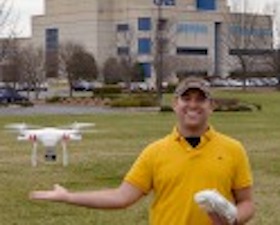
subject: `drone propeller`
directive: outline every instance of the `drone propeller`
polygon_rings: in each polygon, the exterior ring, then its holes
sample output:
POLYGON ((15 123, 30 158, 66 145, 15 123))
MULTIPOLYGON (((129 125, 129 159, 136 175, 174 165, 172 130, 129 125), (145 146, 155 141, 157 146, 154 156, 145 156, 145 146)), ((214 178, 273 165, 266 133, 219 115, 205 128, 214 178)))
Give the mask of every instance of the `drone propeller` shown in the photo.
POLYGON ((96 130, 83 130, 82 133, 90 134, 93 133, 99 133, 102 131, 96 130))
POLYGON ((4 127, 7 129, 18 130, 22 130, 35 128, 39 128, 39 126, 31 125, 24 123, 11 123, 13 124, 9 124, 4 127))
POLYGON ((82 122, 75 122, 67 126, 63 126, 59 128, 67 128, 81 130, 79 129, 87 128, 95 126, 95 125, 94 123, 82 122))
POLYGON ((78 122, 73 123, 71 126, 73 129, 80 129, 90 127, 92 127, 96 125, 94 123, 80 122, 82 123, 78 122))

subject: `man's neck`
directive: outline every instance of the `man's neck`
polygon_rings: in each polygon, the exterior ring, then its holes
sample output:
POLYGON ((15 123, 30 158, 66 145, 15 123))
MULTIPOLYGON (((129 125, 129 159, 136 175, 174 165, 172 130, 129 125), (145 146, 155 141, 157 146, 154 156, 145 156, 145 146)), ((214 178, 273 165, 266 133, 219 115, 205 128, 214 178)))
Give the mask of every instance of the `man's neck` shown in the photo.
POLYGON ((207 123, 206 125, 199 127, 188 127, 180 126, 179 124, 178 129, 180 134, 184 137, 200 137, 209 129, 209 125, 207 123))

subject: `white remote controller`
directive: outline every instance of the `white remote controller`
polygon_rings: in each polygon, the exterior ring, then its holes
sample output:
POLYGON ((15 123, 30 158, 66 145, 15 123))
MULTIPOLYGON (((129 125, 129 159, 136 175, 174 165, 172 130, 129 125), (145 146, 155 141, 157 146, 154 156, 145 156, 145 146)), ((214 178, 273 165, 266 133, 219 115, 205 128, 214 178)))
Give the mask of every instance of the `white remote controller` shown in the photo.
POLYGON ((237 207, 229 201, 218 192, 215 190, 204 190, 195 194, 194 199, 197 204, 202 208, 208 212, 211 212, 216 213, 220 216, 226 218, 229 223, 230 224, 234 224, 236 220, 237 214, 237 207))

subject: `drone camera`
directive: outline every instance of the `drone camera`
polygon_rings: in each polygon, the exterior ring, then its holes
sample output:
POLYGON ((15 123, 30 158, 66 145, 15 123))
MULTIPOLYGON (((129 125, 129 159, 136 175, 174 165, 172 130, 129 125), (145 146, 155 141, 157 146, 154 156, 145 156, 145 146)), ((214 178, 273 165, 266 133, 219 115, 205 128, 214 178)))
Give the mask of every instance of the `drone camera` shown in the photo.
POLYGON ((56 161, 57 157, 55 151, 55 149, 53 148, 46 148, 45 160, 48 161, 53 162, 51 161, 56 161))
POLYGON ((45 160, 48 161, 56 161, 56 155, 50 155, 46 154, 45 156, 45 160))

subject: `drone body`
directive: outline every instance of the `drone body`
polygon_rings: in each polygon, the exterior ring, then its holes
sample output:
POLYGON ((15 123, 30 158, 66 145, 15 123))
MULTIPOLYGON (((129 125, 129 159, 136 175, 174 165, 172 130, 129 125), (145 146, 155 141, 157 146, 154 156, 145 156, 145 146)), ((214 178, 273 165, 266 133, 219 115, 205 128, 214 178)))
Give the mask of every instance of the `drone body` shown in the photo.
POLYGON ((56 161, 56 154, 55 149, 57 144, 60 143, 62 144, 63 158, 62 162, 64 166, 68 166, 68 153, 66 143, 71 140, 74 141, 78 141, 82 139, 82 134, 81 136, 82 130, 80 129, 88 127, 95 125, 91 123, 74 123, 69 126, 69 128, 58 128, 54 127, 36 128, 31 128, 33 127, 23 123, 24 124, 11 124, 6 126, 6 128, 12 129, 16 130, 19 134, 17 138, 18 141, 32 141, 33 145, 31 157, 31 162, 32 166, 37 166, 37 147, 39 143, 45 147, 45 159, 49 161, 56 161))

